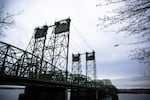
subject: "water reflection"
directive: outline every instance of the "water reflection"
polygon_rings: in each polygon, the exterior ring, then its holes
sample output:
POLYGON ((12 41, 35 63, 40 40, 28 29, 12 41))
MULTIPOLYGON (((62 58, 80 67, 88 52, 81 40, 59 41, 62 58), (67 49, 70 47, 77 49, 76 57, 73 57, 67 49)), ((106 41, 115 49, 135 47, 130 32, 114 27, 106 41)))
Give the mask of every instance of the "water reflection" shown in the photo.
POLYGON ((98 99, 101 100, 119 100, 118 95, 114 95, 112 96, 108 96, 100 98, 98 99))
POLYGON ((0 100, 18 100, 19 96, 20 93, 24 93, 24 89, 0 89, 0 100))

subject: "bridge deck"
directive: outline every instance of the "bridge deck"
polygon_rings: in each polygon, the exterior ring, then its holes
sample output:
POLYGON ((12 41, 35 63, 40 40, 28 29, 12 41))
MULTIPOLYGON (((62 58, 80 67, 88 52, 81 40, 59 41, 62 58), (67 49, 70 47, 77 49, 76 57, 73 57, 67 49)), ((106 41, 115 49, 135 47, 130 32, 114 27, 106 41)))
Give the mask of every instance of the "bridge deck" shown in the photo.
POLYGON ((80 85, 72 83, 68 83, 68 82, 66 83, 62 82, 64 83, 49 81, 41 80, 37 80, 33 79, 23 78, 11 76, 0 76, 0 84, 3 85, 13 85, 28 86, 41 86, 52 87, 56 87, 71 88, 69 89, 74 88, 79 88, 92 89, 96 89, 95 87, 84 85, 80 85))

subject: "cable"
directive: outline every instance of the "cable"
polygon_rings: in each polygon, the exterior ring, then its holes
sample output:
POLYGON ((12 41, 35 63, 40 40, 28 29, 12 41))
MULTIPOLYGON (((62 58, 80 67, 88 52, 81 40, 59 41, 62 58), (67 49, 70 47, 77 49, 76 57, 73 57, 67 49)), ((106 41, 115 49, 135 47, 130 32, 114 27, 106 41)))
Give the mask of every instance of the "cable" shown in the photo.
POLYGON ((78 50, 73 48, 70 46, 70 49, 72 49, 72 51, 79 52, 78 50))
POLYGON ((81 34, 81 32, 79 32, 73 23, 72 21, 72 24, 75 30, 78 34, 81 39, 87 47, 88 48, 92 50, 91 48, 87 43, 81 34))
POLYGON ((72 39, 71 38, 71 43, 75 45, 76 45, 77 48, 83 48, 81 46, 72 39))

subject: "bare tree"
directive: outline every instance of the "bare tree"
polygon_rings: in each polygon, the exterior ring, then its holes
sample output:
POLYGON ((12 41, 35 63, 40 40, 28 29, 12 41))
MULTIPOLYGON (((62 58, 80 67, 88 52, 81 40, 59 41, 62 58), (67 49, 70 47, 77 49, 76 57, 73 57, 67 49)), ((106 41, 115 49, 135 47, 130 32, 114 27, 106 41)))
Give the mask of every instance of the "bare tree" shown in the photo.
POLYGON ((122 32, 126 34, 128 36, 134 36, 136 37, 136 41, 132 44, 137 45, 141 44, 144 45, 143 47, 135 48, 134 49, 132 52, 133 52, 131 56, 132 56, 132 59, 135 59, 148 64, 150 65, 150 0, 101 0, 101 2, 97 5, 98 7, 107 6, 111 6, 112 12, 111 10, 111 15, 107 14, 103 17, 101 18, 100 16, 99 21, 100 24, 98 24, 100 28, 105 28, 113 25, 118 24, 121 26, 116 32, 122 32))
POLYGON ((6 13, 3 6, 1 4, 0 6, 0 38, 2 36, 6 36, 4 34, 4 30, 8 29, 8 27, 14 23, 14 21, 13 16, 17 15, 15 14, 6 13))

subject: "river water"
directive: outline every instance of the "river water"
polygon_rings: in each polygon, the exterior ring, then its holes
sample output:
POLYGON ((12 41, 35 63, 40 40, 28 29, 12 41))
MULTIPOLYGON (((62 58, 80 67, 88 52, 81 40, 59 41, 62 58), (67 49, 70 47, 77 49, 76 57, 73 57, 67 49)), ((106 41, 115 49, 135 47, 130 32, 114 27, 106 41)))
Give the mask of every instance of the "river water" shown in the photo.
MULTIPOLYGON (((121 100, 150 100, 150 94, 118 94, 118 99, 121 100)), ((112 100, 112 98, 111 97, 107 97, 103 99, 100 100, 112 100)))
MULTIPOLYGON (((24 92, 24 89, 0 89, 0 100, 18 100, 19 94, 20 94, 24 92)), ((119 100, 150 100, 150 94, 118 94, 118 96, 119 100)), ((109 97, 105 98, 100 100, 113 100, 109 97)))

